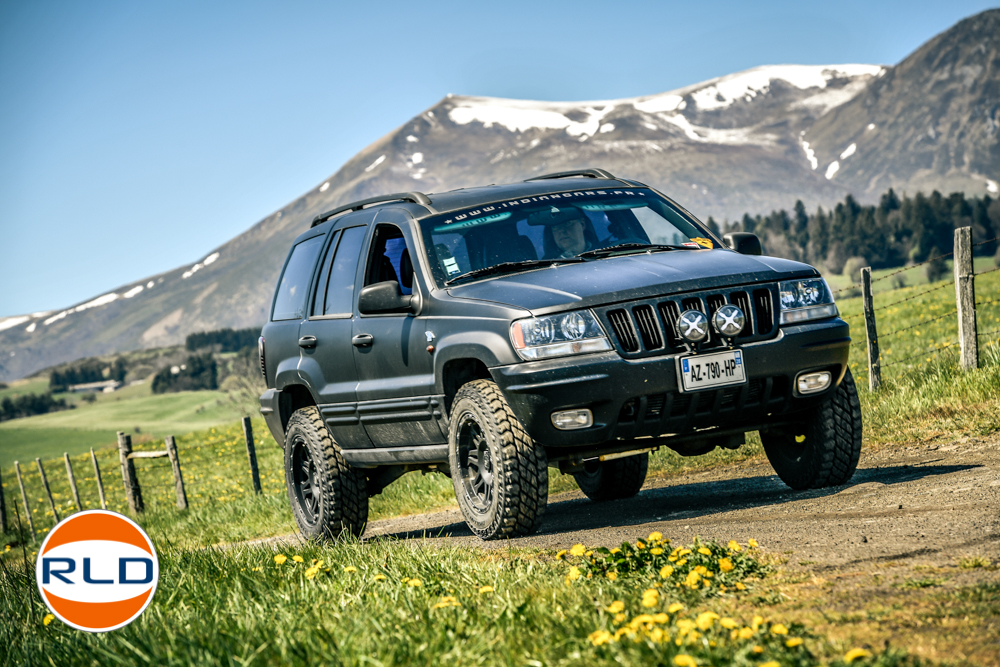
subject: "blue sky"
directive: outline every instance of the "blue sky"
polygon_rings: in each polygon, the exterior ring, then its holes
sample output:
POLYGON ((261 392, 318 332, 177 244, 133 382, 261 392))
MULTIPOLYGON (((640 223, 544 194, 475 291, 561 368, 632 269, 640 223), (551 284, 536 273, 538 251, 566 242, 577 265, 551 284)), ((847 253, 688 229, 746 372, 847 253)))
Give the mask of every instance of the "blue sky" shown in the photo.
POLYGON ((450 93, 550 100, 606 99, 651 94, 764 64, 896 63, 934 35, 991 5, 971 0, 943 2, 606 2, 274 2, 0 2, 0 289, 0 316, 66 307, 142 277, 194 261, 322 181, 359 150, 450 93))

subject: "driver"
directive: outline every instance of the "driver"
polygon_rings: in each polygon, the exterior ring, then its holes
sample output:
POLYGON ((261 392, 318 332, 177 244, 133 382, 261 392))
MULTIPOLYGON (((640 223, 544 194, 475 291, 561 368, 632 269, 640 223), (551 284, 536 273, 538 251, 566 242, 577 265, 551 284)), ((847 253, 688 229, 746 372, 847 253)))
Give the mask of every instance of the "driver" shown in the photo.
POLYGON ((584 231, 586 222, 582 217, 566 221, 551 227, 553 239, 558 249, 558 257, 565 258, 574 256, 592 248, 585 238, 584 231))

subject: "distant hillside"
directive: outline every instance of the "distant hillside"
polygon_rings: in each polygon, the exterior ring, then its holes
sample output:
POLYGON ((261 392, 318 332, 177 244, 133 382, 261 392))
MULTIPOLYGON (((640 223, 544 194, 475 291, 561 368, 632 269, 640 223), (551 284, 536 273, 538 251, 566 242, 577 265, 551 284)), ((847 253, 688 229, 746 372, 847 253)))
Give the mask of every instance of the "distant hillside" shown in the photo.
MULTIPOLYGON (((757 68, 661 94, 623 100, 559 103, 449 96, 360 152, 320 185, 193 264, 123 286, 73 308, 0 320, 0 381, 19 377, 63 361, 120 351, 179 344, 192 331, 260 326, 264 321, 278 271, 293 238, 307 228, 311 217, 340 203, 382 193, 409 190, 432 192, 485 183, 515 181, 549 171, 595 166, 648 183, 672 195, 697 215, 723 220, 790 207, 799 199, 809 208, 832 205, 851 192, 870 204, 890 184, 882 180, 870 186, 862 170, 868 162, 899 177, 891 182, 901 191, 938 188, 982 195, 997 178, 996 103, 995 38, 958 46, 995 25, 997 12, 988 12, 963 22, 921 48, 896 68, 875 65, 779 66, 757 68), (936 171, 899 171, 913 147, 904 141, 889 141, 875 150, 857 138, 858 126, 846 113, 886 81, 908 81, 917 59, 934 70, 924 73, 927 82, 972 80, 963 94, 971 129, 964 131, 962 114, 950 111, 948 132, 935 125, 937 153, 965 166, 936 171), (956 75, 954 51, 963 53, 962 67, 975 67, 973 51, 985 53, 977 71, 956 75), (832 155, 844 164, 831 171, 832 155)), ((954 86, 935 83, 885 109, 884 114, 900 114, 910 106, 942 108, 954 95, 954 86)), ((884 129, 892 124, 881 116, 868 123, 884 129)))

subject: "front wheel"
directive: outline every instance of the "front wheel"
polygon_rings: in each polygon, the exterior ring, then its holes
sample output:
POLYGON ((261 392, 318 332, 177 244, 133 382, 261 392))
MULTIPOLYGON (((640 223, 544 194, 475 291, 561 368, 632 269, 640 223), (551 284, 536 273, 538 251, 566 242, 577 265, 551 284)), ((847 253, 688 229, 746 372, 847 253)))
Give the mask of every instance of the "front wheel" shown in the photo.
POLYGON ((584 470, 573 475, 582 492, 592 501, 600 502, 633 497, 640 491, 647 475, 649 452, 603 462, 596 460, 584 462, 584 470))
POLYGON ((449 463, 457 501, 470 530, 484 540, 526 535, 535 531, 540 524, 547 504, 548 474, 545 452, 536 446, 516 418, 496 384, 487 380, 476 380, 463 385, 456 394, 451 411, 449 433, 449 463))
POLYGON ((361 536, 367 521, 368 511, 367 481, 364 474, 347 463, 336 446, 316 407, 298 409, 290 418, 286 430, 284 452, 286 484, 294 517, 302 535, 308 539, 335 539, 345 531, 356 536, 361 536))
POLYGON ((799 490, 836 486, 846 483, 853 475, 859 461, 862 444, 862 416, 856 388, 849 368, 836 392, 815 410, 811 417, 797 428, 786 428, 779 432, 761 432, 761 440, 769 461, 780 478, 791 488, 799 490))

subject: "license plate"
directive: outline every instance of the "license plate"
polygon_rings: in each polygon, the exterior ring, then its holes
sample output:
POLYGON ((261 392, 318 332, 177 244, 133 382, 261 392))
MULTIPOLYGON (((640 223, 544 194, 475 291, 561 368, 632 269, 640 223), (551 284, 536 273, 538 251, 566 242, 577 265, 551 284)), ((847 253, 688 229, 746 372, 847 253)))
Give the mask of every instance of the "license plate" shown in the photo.
POLYGON ((746 382, 745 368, 740 350, 733 350, 724 352, 684 357, 678 359, 679 374, 681 378, 681 390, 686 392, 722 386, 742 384, 746 382))

